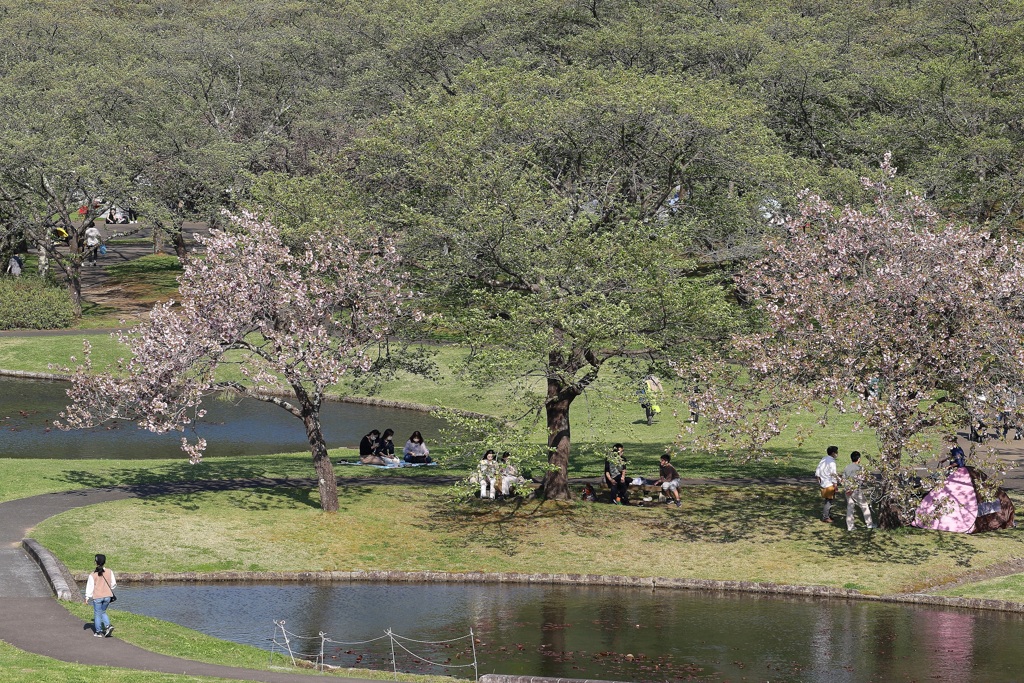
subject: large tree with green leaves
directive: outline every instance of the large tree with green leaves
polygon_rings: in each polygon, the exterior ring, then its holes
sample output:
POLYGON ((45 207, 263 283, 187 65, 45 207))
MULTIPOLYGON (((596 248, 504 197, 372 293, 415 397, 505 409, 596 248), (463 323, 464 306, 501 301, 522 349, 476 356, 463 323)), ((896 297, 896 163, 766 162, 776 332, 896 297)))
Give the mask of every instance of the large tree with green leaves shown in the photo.
POLYGON ((86 255, 84 232, 110 201, 123 204, 133 190, 133 176, 130 160, 140 132, 128 123, 133 115, 130 99, 122 96, 140 66, 134 56, 121 54, 108 43, 75 42, 74 32, 98 31, 103 25, 98 16, 83 15, 74 23, 63 5, 56 4, 36 11, 13 11, 0 24, 0 53, 7 68, 0 72, 0 93, 4 114, 0 119, 0 202, 7 220, 2 229, 12 241, 25 240, 38 250, 43 266, 53 265, 64 277, 77 309, 81 306, 80 269, 86 255))
POLYGON ((710 263, 742 254, 748 234, 756 232, 757 206, 777 192, 783 159, 774 152, 770 135, 760 126, 757 107, 720 85, 614 71, 578 69, 525 71, 512 65, 498 69, 475 67, 458 78, 446 92, 383 120, 362 143, 360 173, 381 214, 402 236, 405 260, 442 315, 445 326, 475 348, 474 368, 481 382, 539 375, 545 387, 532 404, 546 416, 550 468, 543 487, 548 498, 567 498, 571 405, 598 377, 604 365, 615 357, 657 359, 668 353, 686 353, 724 337, 734 322, 732 306, 710 263))

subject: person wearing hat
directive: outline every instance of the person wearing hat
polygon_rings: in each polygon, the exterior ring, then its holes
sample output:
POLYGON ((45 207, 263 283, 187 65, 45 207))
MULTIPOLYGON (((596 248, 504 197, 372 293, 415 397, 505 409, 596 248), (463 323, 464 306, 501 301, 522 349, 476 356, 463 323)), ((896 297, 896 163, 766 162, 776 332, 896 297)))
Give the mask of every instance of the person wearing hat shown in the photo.
POLYGON ((106 612, 109 605, 115 598, 113 590, 116 586, 116 580, 112 570, 105 568, 105 554, 95 554, 96 569, 88 577, 85 596, 85 603, 92 601, 94 609, 94 637, 110 637, 114 629, 106 612))

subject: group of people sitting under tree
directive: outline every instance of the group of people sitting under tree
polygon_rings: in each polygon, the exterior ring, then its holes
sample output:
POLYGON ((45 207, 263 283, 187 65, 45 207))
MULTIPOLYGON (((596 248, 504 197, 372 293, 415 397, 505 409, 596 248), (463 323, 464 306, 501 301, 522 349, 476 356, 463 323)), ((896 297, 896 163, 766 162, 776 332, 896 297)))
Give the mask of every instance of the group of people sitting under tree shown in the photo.
POLYGON ((514 487, 527 481, 520 473, 516 465, 512 462, 510 452, 503 452, 500 461, 496 460, 496 452, 492 449, 488 449, 479 463, 476 478, 480 485, 480 499, 495 499, 500 491, 501 497, 508 497, 514 493, 514 487))
POLYGON ((386 429, 382 434, 378 429, 374 429, 361 439, 359 446, 359 462, 364 465, 397 466, 401 464, 403 459, 408 464, 428 464, 432 462, 422 436, 419 431, 414 431, 403 449, 403 458, 399 459, 396 454, 393 438, 395 432, 391 429, 386 429))
MULTIPOLYGON (((631 481, 627 476, 626 469, 627 465, 624 455, 624 447, 620 442, 613 446, 613 453, 605 460, 604 481, 610 490, 611 503, 618 505, 629 505, 628 491, 631 481)), ((660 457, 659 476, 652 484, 661 487, 666 503, 681 507, 681 502, 679 490, 681 479, 677 471, 671 464, 671 457, 668 453, 660 457)), ((584 500, 596 500, 596 495, 591 486, 587 485, 584 490, 583 496, 584 500)), ((638 480, 644 484, 650 483, 642 478, 638 480)))

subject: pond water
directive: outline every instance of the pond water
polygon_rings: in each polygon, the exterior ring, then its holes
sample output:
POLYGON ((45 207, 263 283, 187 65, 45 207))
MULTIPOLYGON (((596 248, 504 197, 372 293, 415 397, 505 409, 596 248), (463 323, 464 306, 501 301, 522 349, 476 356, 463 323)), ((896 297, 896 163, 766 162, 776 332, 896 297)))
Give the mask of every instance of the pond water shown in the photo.
MULTIPOLYGON (((53 422, 68 403, 65 382, 0 377, 0 458, 88 458, 137 459, 182 457, 180 446, 181 433, 158 435, 137 428, 133 423, 115 422, 94 429, 63 432, 53 427, 53 422)), ((208 414, 196 427, 195 433, 208 440, 207 456, 256 455, 307 450, 308 445, 301 422, 282 408, 265 402, 225 395, 225 398, 203 401, 208 414)), ((412 431, 421 430, 428 445, 437 443, 438 433, 445 423, 424 412, 337 402, 324 403, 321 414, 323 430, 329 447, 357 447, 360 439, 373 428, 396 430, 396 447, 400 449, 412 431)), ((191 430, 185 433, 192 439, 191 430)))
MULTIPOLYGON (((444 641, 475 632, 479 672, 630 681, 790 681, 831 683, 877 681, 1007 682, 1024 678, 1019 647, 1024 637, 1022 615, 867 602, 640 589, 458 584, 433 585, 344 583, 303 585, 288 584, 140 585, 120 587, 117 608, 170 621, 224 639, 271 649, 276 620, 282 620, 300 651, 319 651, 321 631, 331 640, 349 643, 377 638, 387 630, 420 641, 444 641)), ((468 639, 443 645, 409 645, 415 656, 398 651, 396 660, 401 671, 472 677, 472 670, 428 665, 426 661, 459 664, 473 661, 468 639)), ((390 669, 390 642, 386 639, 370 645, 326 644, 325 659, 328 664, 390 669)))

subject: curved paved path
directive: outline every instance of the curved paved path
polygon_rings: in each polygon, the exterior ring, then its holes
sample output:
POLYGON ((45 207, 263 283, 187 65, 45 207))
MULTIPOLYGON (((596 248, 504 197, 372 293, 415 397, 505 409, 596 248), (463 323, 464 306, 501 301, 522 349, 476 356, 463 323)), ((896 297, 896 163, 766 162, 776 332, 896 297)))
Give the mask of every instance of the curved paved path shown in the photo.
MULTIPOLYGON (((47 518, 73 508, 105 502, 155 494, 199 489, 196 485, 92 489, 41 495, 0 504, 0 595, 7 618, 0 619, 0 639, 20 649, 67 662, 118 667, 174 674, 215 677, 270 683, 303 683, 324 678, 314 673, 307 674, 253 670, 208 664, 157 654, 126 643, 115 637, 103 639, 93 638, 91 621, 87 623, 72 615, 55 599, 39 568, 20 547, 20 542, 32 528, 47 518)), ((213 488, 242 488, 273 482, 237 481, 233 482, 210 482, 213 488)), ((332 676, 331 680, 346 680, 355 683, 371 683, 363 679, 341 679, 332 676)))

